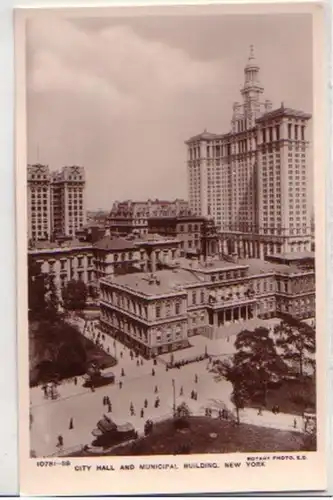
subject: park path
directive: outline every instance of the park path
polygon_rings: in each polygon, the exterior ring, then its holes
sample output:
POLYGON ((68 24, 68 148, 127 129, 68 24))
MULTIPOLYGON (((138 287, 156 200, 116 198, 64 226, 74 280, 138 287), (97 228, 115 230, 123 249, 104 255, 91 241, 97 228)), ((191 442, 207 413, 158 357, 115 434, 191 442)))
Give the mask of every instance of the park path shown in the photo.
MULTIPOLYGON (((161 363, 154 364, 152 360, 141 362, 141 358, 131 359, 130 350, 109 336, 100 334, 100 347, 118 359, 118 364, 112 369, 117 381, 122 380, 123 384, 121 389, 118 383, 96 389, 94 393, 82 386, 83 381, 81 377, 77 377, 77 384, 72 380, 62 383, 59 388, 59 396, 56 400, 46 399, 40 386, 31 389, 31 410, 33 422, 31 429, 31 447, 40 456, 50 455, 56 452, 57 435, 63 436, 65 448, 88 444, 92 441, 92 432, 97 422, 108 410, 103 404, 103 397, 108 395, 112 404, 111 418, 117 423, 130 422, 139 433, 143 433, 144 423, 147 418, 157 421, 171 415, 174 403, 173 384, 174 380, 176 405, 185 401, 194 415, 203 415, 207 407, 218 409, 228 408, 234 414, 234 409, 230 399, 232 388, 230 383, 224 380, 217 381, 214 374, 208 370, 207 361, 203 361, 186 365, 179 369, 166 370, 165 364, 161 363), (199 398, 195 402, 191 397, 191 390, 196 390, 199 398), (135 408, 135 414, 131 415, 129 409, 131 402, 135 408), (157 409, 154 405, 157 396, 161 399, 157 409), (69 429, 69 419, 73 419, 74 429, 69 429), (144 399, 148 400, 148 407, 144 408, 144 399), (120 376, 123 368, 125 375, 120 376), (141 417, 141 409, 145 410, 141 417), (151 375, 154 368, 155 376, 151 375), (194 382, 197 375, 198 383, 194 382)), ((301 417, 282 413, 275 415, 268 411, 263 410, 260 416, 256 410, 248 408, 240 412, 240 421, 244 423, 283 430, 301 432, 303 423, 301 417)), ((80 318, 74 318, 69 322, 76 326, 83 335, 96 343, 98 328, 85 328, 85 321, 80 318)))

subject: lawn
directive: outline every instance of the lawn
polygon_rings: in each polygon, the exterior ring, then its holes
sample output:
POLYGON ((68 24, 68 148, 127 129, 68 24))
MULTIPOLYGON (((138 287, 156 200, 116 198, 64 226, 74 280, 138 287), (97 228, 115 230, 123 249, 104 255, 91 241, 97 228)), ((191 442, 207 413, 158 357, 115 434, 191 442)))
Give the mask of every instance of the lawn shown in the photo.
MULTIPOLYGON (((182 454, 187 447, 187 453, 193 454, 216 453, 233 453, 240 452, 249 453, 306 451, 305 447, 310 451, 310 445, 305 443, 303 434, 243 424, 237 425, 230 422, 206 417, 189 417, 190 429, 176 430, 171 419, 155 424, 152 434, 127 444, 114 447, 108 456, 155 455, 167 455, 182 454)), ((86 456, 84 451, 74 456, 86 456)))
POLYGON ((53 321, 29 321, 29 355, 30 377, 30 385, 33 386, 45 381, 45 377, 43 378, 41 366, 48 364, 47 372, 55 370, 60 379, 72 377, 85 373, 88 366, 93 362, 102 369, 112 367, 117 363, 116 359, 106 353, 92 342, 81 334, 75 327, 66 323, 61 319, 58 318, 53 321))
MULTIPOLYGON (((267 395, 267 400, 266 409, 271 410, 275 405, 279 406, 280 412, 298 415, 302 415, 305 410, 309 409, 316 410, 316 394, 315 381, 314 377, 304 377, 303 379, 287 380, 283 381, 281 385, 274 389, 269 389, 267 395)), ((255 408, 263 407, 261 402, 252 401, 246 405, 255 408)))

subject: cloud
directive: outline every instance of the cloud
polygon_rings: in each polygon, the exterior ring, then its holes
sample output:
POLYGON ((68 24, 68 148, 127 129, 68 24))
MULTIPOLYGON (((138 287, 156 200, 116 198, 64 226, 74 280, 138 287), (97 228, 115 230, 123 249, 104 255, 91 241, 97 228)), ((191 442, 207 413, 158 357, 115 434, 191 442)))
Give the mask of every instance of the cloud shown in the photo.
POLYGON ((89 205, 110 206, 112 200, 123 197, 174 196, 186 196, 186 176, 184 139, 198 126, 194 124, 200 115, 193 102, 199 102, 204 92, 209 96, 212 112, 216 105, 216 98, 221 82, 221 65, 217 62, 197 61, 183 50, 153 39, 146 39, 139 35, 129 26, 120 25, 87 33, 68 21, 52 21, 46 22, 32 21, 28 28, 28 136, 30 162, 37 161, 36 150, 40 155, 39 160, 58 168, 63 164, 80 163, 86 166, 88 183, 87 190, 89 205), (175 185, 174 180, 177 175, 180 182, 175 185))
POLYGON ((129 26, 118 26, 95 32, 89 36, 69 22, 62 21, 51 23, 34 23, 30 28, 29 49, 31 54, 30 65, 31 70, 28 75, 28 84, 31 92, 45 92, 62 91, 79 93, 90 99, 101 100, 112 108, 113 113, 128 111, 147 111, 147 106, 158 105, 156 111, 160 111, 165 105, 165 98, 169 101, 186 91, 191 92, 207 87, 218 80, 220 76, 220 67, 210 62, 197 62, 182 50, 170 47, 164 43, 152 40, 146 40, 137 35, 129 26))
POLYGON ((241 22, 237 19, 209 17, 195 20, 185 17, 176 23, 174 18, 153 17, 145 19, 145 26, 127 18, 110 20, 107 26, 105 18, 84 24, 59 18, 54 15, 30 20, 27 28, 28 138, 28 162, 42 161, 55 168, 74 163, 85 166, 87 174, 87 203, 90 208, 102 207, 109 208, 115 199, 159 197, 168 198, 187 196, 185 139, 206 129, 215 132, 229 132, 233 101, 242 99, 239 94, 249 43, 254 43, 262 71, 261 80, 265 88, 265 97, 272 99, 276 106, 283 100, 290 106, 311 111, 312 93, 310 77, 311 71, 308 55, 311 50, 310 30, 288 18, 248 16, 241 22), (293 57, 285 57, 286 49, 293 57))

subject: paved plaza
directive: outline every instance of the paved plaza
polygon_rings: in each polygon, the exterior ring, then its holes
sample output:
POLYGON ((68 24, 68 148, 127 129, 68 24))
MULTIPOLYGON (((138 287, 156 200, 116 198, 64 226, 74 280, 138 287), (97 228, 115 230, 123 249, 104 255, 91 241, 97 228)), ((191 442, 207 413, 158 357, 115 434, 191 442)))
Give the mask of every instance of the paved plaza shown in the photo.
MULTIPOLYGON (((88 388, 84 388, 82 376, 77 378, 76 383, 72 380, 63 382, 58 388, 58 397, 54 399, 46 399, 42 387, 31 388, 31 449, 39 456, 47 456, 57 453, 58 435, 62 435, 64 449, 89 444, 93 441, 92 433, 103 414, 107 414, 118 424, 131 423, 139 433, 143 432, 144 423, 147 419, 160 420, 172 413, 174 401, 173 384, 175 388, 176 405, 186 402, 194 414, 204 414, 207 407, 217 410, 227 408, 234 412, 230 399, 232 388, 230 383, 217 377, 209 369, 207 360, 188 364, 178 369, 166 369, 165 362, 158 360, 156 366, 153 361, 140 358, 131 358, 129 349, 105 334, 99 333, 100 345, 104 350, 117 358, 118 364, 112 368, 116 380, 115 384, 97 388, 93 392, 88 388), (110 414, 107 406, 103 405, 104 396, 109 396, 112 406, 110 414), (194 389, 198 394, 197 400, 191 399, 191 393, 194 389), (154 404, 157 396, 161 402, 157 408, 154 404), (131 416, 130 407, 132 403, 135 413, 131 416), (145 399, 148 403, 145 409, 145 399), (70 429, 71 420, 73 429, 70 429), (118 381, 122 382, 121 388, 118 381)), ((242 422, 285 430, 302 430, 302 418, 283 414, 274 415, 264 410, 262 416, 254 409, 245 409, 240 416, 242 422)), ((213 341, 202 337, 191 338, 197 350, 207 345, 209 353, 213 347, 220 356, 233 354, 234 338, 213 341)), ((84 320, 76 318, 71 320, 86 337, 96 342, 99 331, 96 326, 87 328, 84 320)))

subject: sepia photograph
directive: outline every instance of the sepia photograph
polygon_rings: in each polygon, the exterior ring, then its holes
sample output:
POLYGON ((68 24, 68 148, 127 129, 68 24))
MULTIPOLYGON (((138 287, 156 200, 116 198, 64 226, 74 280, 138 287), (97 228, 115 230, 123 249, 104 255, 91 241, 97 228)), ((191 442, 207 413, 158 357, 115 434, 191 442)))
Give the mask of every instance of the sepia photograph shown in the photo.
POLYGON ((315 234, 317 215, 314 142, 314 18, 309 10, 255 13, 191 8, 173 6, 164 13, 157 7, 139 14, 140 8, 129 8, 106 15, 93 8, 84 15, 29 12, 24 21, 24 51, 25 150, 18 168, 21 183, 19 219, 23 221, 25 265, 25 299, 20 312, 26 323, 17 334, 26 345, 24 382, 29 458, 40 464, 73 464, 76 459, 107 459, 104 470, 115 470, 112 458, 146 460, 144 469, 172 469, 182 457, 182 469, 218 468, 217 458, 225 454, 249 456, 278 453, 292 461, 294 452, 303 457, 318 452, 318 371, 325 367, 323 359, 318 360, 316 298, 318 259, 315 234))

